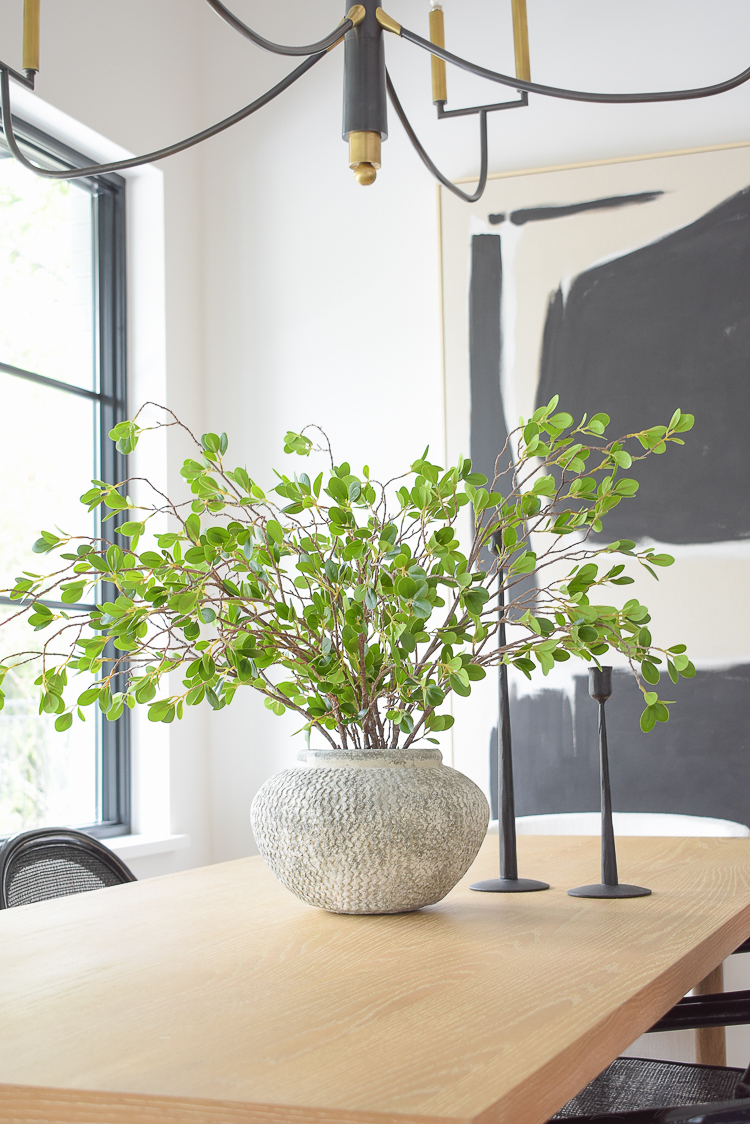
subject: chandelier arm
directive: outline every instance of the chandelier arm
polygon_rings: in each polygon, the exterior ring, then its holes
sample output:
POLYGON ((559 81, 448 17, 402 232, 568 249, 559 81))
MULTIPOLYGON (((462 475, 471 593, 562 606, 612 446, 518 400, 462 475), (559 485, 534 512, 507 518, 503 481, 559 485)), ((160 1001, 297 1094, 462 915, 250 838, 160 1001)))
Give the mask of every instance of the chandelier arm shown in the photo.
POLYGON ((402 125, 417 153, 434 178, 463 201, 471 203, 478 201, 484 193, 488 174, 488 156, 487 111, 483 110, 479 111, 480 123, 481 161, 478 185, 474 193, 464 192, 441 173, 424 149, 408 119, 398 98, 389 74, 386 69, 386 81, 388 94, 394 109, 402 125))
POLYGON ((115 172, 160 160, 183 151, 223 131, 246 118, 269 103, 293 84, 326 55, 325 51, 311 56, 267 92, 247 106, 221 121, 182 141, 162 149, 143 155, 108 163, 58 171, 42 168, 31 162, 20 149, 12 123, 9 72, 7 67, 0 66, 0 104, 2 108, 2 127, 8 147, 15 158, 20 164, 38 176, 48 179, 65 180, 115 172))
POLYGON ((333 31, 319 42, 308 46, 293 47, 276 44, 264 38, 247 26, 236 16, 219 0, 207 0, 212 9, 229 25, 235 30, 258 46, 267 51, 278 54, 290 56, 308 55, 327 50, 337 42, 339 38, 354 27, 353 21, 347 18, 333 31))
POLYGON ((426 50, 433 55, 482 78, 519 90, 567 100, 609 104, 624 104, 690 100, 712 96, 735 88, 750 80, 750 67, 729 80, 708 86, 691 89, 645 93, 605 94, 572 90, 539 84, 489 70, 451 53, 401 26, 401 37, 426 50))

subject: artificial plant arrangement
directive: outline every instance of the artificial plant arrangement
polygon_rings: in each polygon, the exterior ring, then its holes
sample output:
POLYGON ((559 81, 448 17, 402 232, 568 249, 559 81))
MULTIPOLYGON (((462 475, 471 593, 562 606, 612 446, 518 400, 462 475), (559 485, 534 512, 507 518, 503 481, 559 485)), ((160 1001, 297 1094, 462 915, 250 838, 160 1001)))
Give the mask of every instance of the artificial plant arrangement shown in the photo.
MULTIPOLYGON (((465 458, 446 470, 428 460, 428 449, 402 477, 382 483, 335 460, 323 435, 329 467, 315 476, 282 473, 267 492, 241 467, 227 467, 227 435, 205 434, 195 442, 195 455, 181 467, 193 499, 171 501, 155 490, 153 505, 139 507, 130 499, 128 479, 114 487, 96 479, 80 500, 117 526, 111 540, 44 531, 32 549, 41 556, 59 552, 62 565, 47 575, 25 572, 8 593, 44 641, 38 648, 3 659, 0 678, 20 663, 39 660, 40 711, 54 715, 61 732, 97 704, 111 721, 138 704, 147 704, 150 720, 169 723, 203 701, 220 710, 247 684, 260 692, 273 713, 297 712, 308 735, 313 730, 338 749, 406 748, 452 726, 453 717, 441 709, 451 691, 466 697, 490 667, 504 661, 529 676, 575 657, 594 664, 610 649, 626 657, 644 693, 641 727, 647 732, 670 715, 656 688, 664 668, 673 682, 696 673, 681 643, 664 650, 653 645, 646 606, 631 598, 620 608, 600 602, 604 588, 632 583, 624 562, 630 559, 653 574, 674 559, 624 539, 604 545, 591 540, 612 507, 635 495, 639 483, 625 473, 643 457, 661 454, 693 426, 693 416, 676 411, 669 422, 607 442, 608 416, 600 413, 575 423, 554 398, 515 430, 499 456, 491 483, 465 458), (172 529, 156 535, 157 549, 137 550, 152 518, 169 515, 172 529), (496 645, 500 596, 511 634, 504 648, 496 645), (462 509, 470 509, 473 533, 461 544, 462 509), (70 609, 51 609, 44 600, 57 600, 70 609), (97 607, 82 611, 75 606, 85 600, 97 607), (94 678, 82 689, 75 684, 86 675, 94 678), (486 548, 501 543, 494 557, 486 548)), ((131 453, 146 431, 138 425, 139 414, 110 431, 121 454, 131 453)), ((288 432, 284 452, 307 457, 314 448, 310 435, 288 432)), ((164 425, 184 426, 168 410, 164 425)))

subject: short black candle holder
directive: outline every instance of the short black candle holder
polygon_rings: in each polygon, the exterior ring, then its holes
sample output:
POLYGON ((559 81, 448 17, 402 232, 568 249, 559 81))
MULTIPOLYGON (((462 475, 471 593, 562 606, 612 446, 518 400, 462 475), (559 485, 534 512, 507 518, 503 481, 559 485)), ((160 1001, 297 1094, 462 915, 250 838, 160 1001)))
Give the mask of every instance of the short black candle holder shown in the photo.
MULTIPOLYGON (((498 822, 500 877, 481 881, 471 885, 472 890, 493 893, 524 893, 549 889, 549 883, 518 877, 513 773, 508 678, 507 664, 500 664, 499 674, 498 769, 498 822)), ((498 575, 499 584, 498 603, 499 610, 498 643, 502 648, 506 642, 504 614, 503 571, 499 568, 498 575)), ((501 541, 497 532, 493 537, 493 548, 500 554, 501 541)))
POLYGON ((599 734, 601 802, 601 883, 578 887, 567 891, 570 896, 593 898, 625 898, 647 896, 651 894, 651 890, 640 886, 619 883, 618 877, 611 800, 605 709, 605 703, 612 695, 612 667, 595 668, 589 668, 589 694, 599 705, 599 734))

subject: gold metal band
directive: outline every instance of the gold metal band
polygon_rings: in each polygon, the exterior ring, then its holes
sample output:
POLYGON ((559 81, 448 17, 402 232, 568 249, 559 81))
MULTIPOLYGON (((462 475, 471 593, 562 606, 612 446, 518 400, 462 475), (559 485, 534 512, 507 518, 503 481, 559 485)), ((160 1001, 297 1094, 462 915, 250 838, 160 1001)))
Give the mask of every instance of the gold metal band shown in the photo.
MULTIPOLYGON (((433 103, 447 103, 447 84, 446 65, 445 61, 433 55, 431 59, 432 79, 432 97, 433 103)), ((444 14, 442 8, 433 8, 429 15, 430 39, 433 44, 441 48, 445 49, 444 14)))
POLYGON ((352 21, 355 27, 359 25, 365 18, 366 14, 366 9, 362 4, 358 4, 351 7, 348 12, 346 17, 352 21))
POLYGON ((376 10, 376 18, 381 27, 385 30, 400 36, 401 34, 401 25, 385 13, 382 8, 378 7, 376 10))
MULTIPOLYGON (((347 14, 339 23, 343 23, 347 19, 351 20, 355 27, 362 22, 366 14, 366 10, 363 5, 356 5, 351 8, 347 14)), ((335 49, 338 45, 344 41, 345 36, 342 36, 327 49, 327 53, 335 49)))
POLYGON ((23 27, 23 69, 38 72, 39 68, 40 20, 40 0, 24 0, 23 27))
POLYGON ((513 27, 514 39, 516 77, 526 81, 531 81, 528 27, 526 0, 512 0, 513 27))
POLYGON ((357 182, 364 186, 372 184, 376 180, 377 171, 381 166, 381 137, 379 133, 370 131, 354 131, 349 134, 349 164, 354 172, 357 182))

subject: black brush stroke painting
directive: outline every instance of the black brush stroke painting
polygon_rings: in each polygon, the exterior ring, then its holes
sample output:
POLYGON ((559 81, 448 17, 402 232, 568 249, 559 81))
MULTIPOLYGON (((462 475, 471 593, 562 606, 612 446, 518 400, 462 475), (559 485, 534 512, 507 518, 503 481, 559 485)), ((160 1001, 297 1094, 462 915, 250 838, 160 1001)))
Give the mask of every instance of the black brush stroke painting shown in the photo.
POLYGON ((745 539, 750 535, 750 494, 746 438, 750 425, 750 187, 732 197, 695 222, 652 244, 579 274, 564 299, 562 288, 552 295, 545 328, 537 404, 543 404, 559 392, 561 405, 575 416, 602 411, 610 414, 612 437, 669 421, 675 407, 694 414, 696 422, 683 447, 638 464, 634 472, 642 487, 636 498, 620 504, 607 518, 607 537, 651 538, 660 542, 683 544, 745 539))
MULTIPOLYGON (((578 275, 564 296, 562 288, 551 295, 544 334, 537 405, 545 403, 556 393, 574 416, 605 410, 612 417, 612 435, 667 421, 676 407, 695 414, 697 422, 684 447, 640 463, 635 472, 642 485, 639 497, 622 503, 607 519, 606 537, 652 538, 663 543, 686 544, 742 540, 750 536, 750 496, 747 447, 750 407, 750 189, 743 190, 686 227, 578 275)), ((750 753, 750 727, 747 703, 750 692, 750 665, 699 671, 694 679, 669 688, 675 703, 670 721, 645 736, 638 727, 643 698, 631 676, 616 672, 613 696, 608 705, 613 798, 617 810, 691 814, 750 822, 750 792, 745 781, 750 753)), ((596 706, 589 700, 584 669, 569 692, 545 687, 541 680, 534 694, 512 699, 517 814, 595 810, 599 805, 596 706)), ((486 473, 506 433, 500 386, 501 355, 502 246, 499 234, 473 238, 471 305, 472 457, 486 473)), ((497 753, 494 731, 489 759, 497 753)))
MULTIPOLYGON (((613 804, 617 811, 673 813, 712 817, 750 824, 750 789, 746 783, 750 758, 750 724, 747 720, 747 702, 750 692, 750 665, 742 665, 726 670, 698 671, 695 678, 668 685, 667 697, 675 700, 669 722, 644 735, 638 726, 643 696, 628 671, 616 671, 613 676, 613 694, 606 706, 613 804)), ((598 810, 599 802, 597 706, 588 696, 588 675, 575 675, 572 695, 540 686, 534 695, 511 698, 512 710, 516 809, 518 815, 598 810)))

